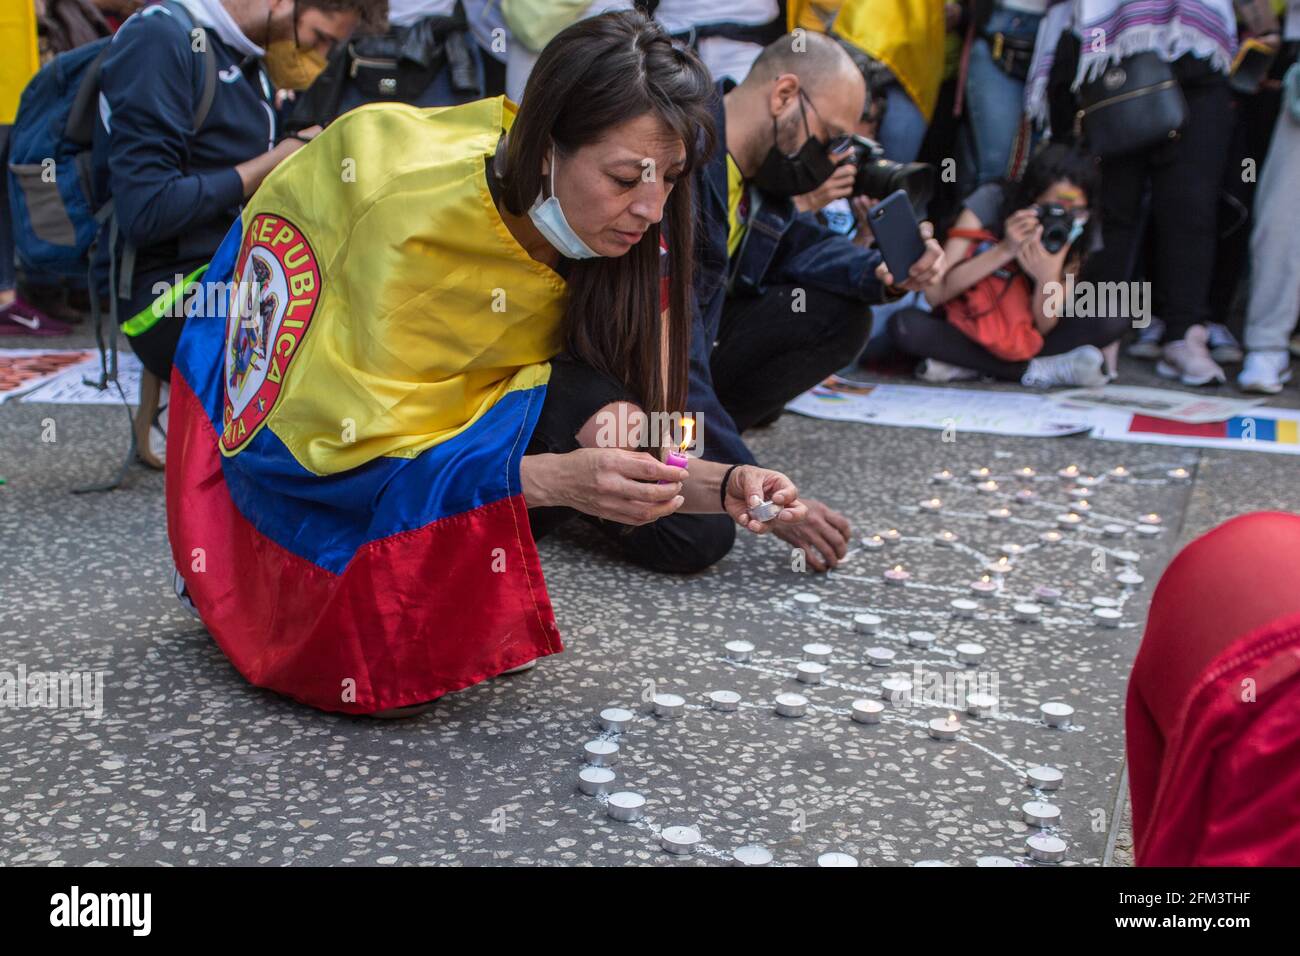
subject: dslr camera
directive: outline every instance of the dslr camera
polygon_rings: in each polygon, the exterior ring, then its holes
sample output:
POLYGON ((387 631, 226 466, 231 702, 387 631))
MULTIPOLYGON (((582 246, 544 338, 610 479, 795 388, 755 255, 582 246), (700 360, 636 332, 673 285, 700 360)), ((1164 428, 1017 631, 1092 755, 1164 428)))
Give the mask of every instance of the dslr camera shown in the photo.
POLYGON ((1049 203, 1034 205, 1034 210, 1043 228, 1042 245, 1050 253, 1055 254, 1066 245, 1073 225, 1073 214, 1060 204, 1049 203))
POLYGON ((842 162, 853 162, 857 167, 853 190, 853 196, 865 196, 880 200, 900 189, 906 193, 914 210, 923 210, 935 193, 935 169, 931 164, 917 163, 898 163, 885 158, 883 147, 876 141, 854 134, 849 139, 854 154, 842 162))

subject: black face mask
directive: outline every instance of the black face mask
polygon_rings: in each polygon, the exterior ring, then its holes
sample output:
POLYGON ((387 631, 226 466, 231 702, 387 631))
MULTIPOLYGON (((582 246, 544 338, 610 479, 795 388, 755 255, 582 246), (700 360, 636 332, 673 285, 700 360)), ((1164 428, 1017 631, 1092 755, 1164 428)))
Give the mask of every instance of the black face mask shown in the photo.
POLYGON ((802 101, 803 95, 800 91, 800 110, 808 136, 800 149, 791 157, 780 150, 777 144, 777 119, 773 117, 774 141, 753 180, 760 189, 775 196, 791 197, 813 191, 832 175, 836 167, 828 155, 826 143, 811 135, 802 101))

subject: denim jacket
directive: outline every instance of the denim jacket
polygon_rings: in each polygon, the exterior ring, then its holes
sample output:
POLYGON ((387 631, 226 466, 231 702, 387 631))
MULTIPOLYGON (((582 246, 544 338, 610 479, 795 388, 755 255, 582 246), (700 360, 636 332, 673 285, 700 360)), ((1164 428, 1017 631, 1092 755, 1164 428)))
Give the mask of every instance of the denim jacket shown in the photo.
POLYGON ((703 415, 705 458, 730 463, 756 463, 714 391, 709 362, 719 331, 724 302, 728 295, 762 295, 766 284, 807 285, 875 305, 885 300, 885 291, 874 275, 881 258, 877 249, 861 247, 817 222, 811 214, 796 214, 792 200, 770 197, 750 185, 750 213, 744 240, 731 261, 726 253, 729 228, 725 138, 726 120, 723 97, 735 84, 730 79, 719 82, 713 110, 718 146, 712 158, 693 172, 697 228, 697 251, 694 284, 696 310, 690 359, 689 410, 703 415))

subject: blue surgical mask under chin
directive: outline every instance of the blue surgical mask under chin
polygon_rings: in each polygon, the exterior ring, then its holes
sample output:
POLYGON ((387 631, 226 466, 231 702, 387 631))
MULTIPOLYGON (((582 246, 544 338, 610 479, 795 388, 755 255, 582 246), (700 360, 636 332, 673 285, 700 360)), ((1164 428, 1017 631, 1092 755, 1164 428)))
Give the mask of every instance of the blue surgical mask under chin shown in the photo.
POLYGON ((556 150, 552 149, 550 166, 550 198, 544 198, 545 193, 542 189, 527 214, 542 235, 562 256, 573 259, 595 258, 600 254, 591 249, 568 223, 554 189, 556 150))
POLYGON ((1066 242, 1066 246, 1072 245, 1083 233, 1086 225, 1086 220, 1076 218, 1073 222, 1066 242))

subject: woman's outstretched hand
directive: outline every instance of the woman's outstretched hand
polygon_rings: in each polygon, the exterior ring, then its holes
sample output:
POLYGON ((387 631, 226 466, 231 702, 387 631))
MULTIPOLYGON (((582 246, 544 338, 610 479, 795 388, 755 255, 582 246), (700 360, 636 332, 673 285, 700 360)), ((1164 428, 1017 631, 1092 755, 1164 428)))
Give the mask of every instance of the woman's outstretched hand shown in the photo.
POLYGON ((731 471, 727 484, 725 499, 726 512, 741 526, 756 534, 761 534, 771 530, 777 522, 792 523, 803 521, 807 514, 807 506, 798 499, 798 489, 790 479, 779 472, 750 465, 744 465, 731 471), (782 507, 782 511, 771 522, 760 522, 750 516, 749 509, 769 500, 782 507))
POLYGON ((564 506, 604 519, 628 525, 644 525, 676 512, 683 505, 682 482, 688 475, 687 469, 664 464, 648 453, 611 448, 581 448, 565 454, 526 455, 521 462, 521 479, 527 507, 564 506))

